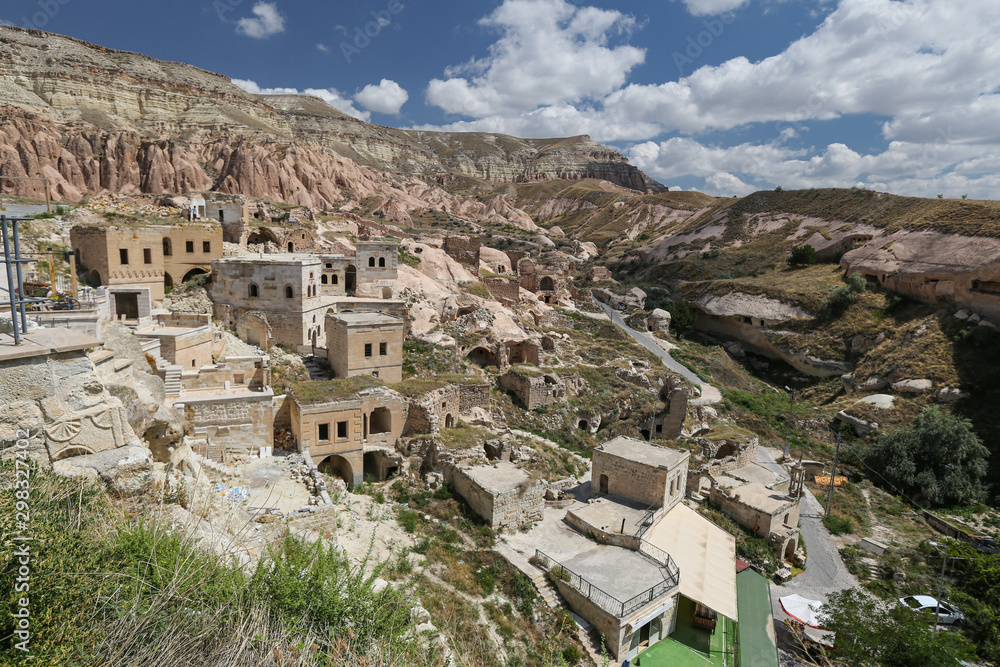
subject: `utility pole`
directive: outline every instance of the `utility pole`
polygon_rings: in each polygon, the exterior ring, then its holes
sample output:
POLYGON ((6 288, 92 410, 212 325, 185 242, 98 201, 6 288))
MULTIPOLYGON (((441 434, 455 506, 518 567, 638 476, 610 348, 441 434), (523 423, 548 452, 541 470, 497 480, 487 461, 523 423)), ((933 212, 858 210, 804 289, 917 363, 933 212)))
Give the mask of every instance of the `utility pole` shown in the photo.
POLYGON ((825 515, 830 516, 830 511, 833 492, 835 485, 836 474, 839 457, 839 452, 842 441, 842 434, 838 431, 836 434, 836 443, 835 456, 833 466, 833 470, 830 479, 830 486, 828 492, 825 515))
POLYGON ((790 393, 790 408, 788 418, 786 422, 786 426, 787 430, 786 435, 783 455, 786 460, 790 457, 790 447, 791 427, 792 417, 794 409, 794 402, 795 398, 794 389, 787 387, 784 388, 790 393))
POLYGON ((944 546, 944 558, 942 568, 938 594, 937 599, 937 605, 935 609, 935 622, 932 637, 936 639, 940 617, 940 609, 941 599, 943 595, 945 573, 948 557, 948 544, 941 545, 935 542, 930 542, 930 544, 936 547, 940 546, 944 546))

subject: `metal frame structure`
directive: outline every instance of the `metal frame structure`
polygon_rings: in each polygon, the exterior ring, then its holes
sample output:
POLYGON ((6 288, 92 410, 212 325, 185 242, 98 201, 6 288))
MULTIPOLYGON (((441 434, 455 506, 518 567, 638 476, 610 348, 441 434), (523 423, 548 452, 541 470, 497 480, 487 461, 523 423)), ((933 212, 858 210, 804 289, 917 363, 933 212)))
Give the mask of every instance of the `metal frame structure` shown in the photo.
POLYGON ((5 215, 0 217, 0 232, 2 236, 4 255, 3 261, 5 268, 9 298, 8 302, 0 302, 0 306, 8 306, 11 312, 12 322, 12 331, 15 345, 20 345, 22 334, 28 331, 26 304, 42 303, 45 299, 30 297, 24 295, 22 265, 39 261, 35 259, 23 258, 20 252, 20 245, 18 223, 27 220, 23 218, 9 218, 5 215), (13 255, 11 251, 11 242, 13 242, 13 255), (10 230, 7 229, 10 222, 10 230))

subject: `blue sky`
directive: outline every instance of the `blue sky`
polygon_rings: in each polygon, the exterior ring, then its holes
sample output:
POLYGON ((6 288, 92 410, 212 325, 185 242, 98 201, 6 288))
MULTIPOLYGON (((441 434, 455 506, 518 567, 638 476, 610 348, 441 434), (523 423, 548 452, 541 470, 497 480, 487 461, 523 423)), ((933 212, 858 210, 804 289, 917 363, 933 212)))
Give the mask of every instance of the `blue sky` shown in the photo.
POLYGON ((251 92, 279 90, 312 93, 353 115, 379 124, 430 129, 497 131, 532 138, 586 134, 623 152, 631 161, 667 185, 722 195, 742 195, 761 188, 860 187, 923 196, 995 198, 1000 181, 1000 10, 995 0, 654 0, 617 3, 600 0, 496 0, 473 2, 414 0, 174 0, 170 3, 101 0, 6 0, 0 21, 52 30, 110 47, 188 63, 229 76, 251 92))

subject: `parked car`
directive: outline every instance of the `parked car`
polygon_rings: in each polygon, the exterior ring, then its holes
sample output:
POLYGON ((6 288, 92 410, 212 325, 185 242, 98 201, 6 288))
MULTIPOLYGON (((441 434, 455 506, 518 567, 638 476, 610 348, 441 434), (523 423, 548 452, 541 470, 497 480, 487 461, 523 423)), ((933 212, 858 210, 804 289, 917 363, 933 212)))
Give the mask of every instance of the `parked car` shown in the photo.
POLYGON ((964 613, 955 607, 944 601, 940 602, 933 597, 921 595, 902 597, 898 600, 902 605, 916 612, 928 612, 932 615, 938 613, 938 623, 960 626, 964 621, 964 613))

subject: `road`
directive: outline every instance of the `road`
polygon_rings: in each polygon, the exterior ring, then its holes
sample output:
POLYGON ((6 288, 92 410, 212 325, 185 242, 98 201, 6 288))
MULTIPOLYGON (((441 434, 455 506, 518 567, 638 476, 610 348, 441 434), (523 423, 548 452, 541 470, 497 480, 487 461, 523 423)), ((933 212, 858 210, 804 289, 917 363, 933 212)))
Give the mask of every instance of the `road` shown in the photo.
POLYGON ((0 210, 0 215, 11 217, 26 217, 47 212, 45 205, 9 205, 4 206, 5 210, 0 210))
POLYGON ((668 369, 676 373, 701 389, 701 397, 690 401, 691 405, 712 405, 721 402, 722 397, 718 389, 709 384, 705 383, 687 367, 672 358, 667 350, 644 333, 631 328, 623 320, 618 312, 606 304, 598 302, 612 322, 628 334, 634 339, 659 358, 668 369))

